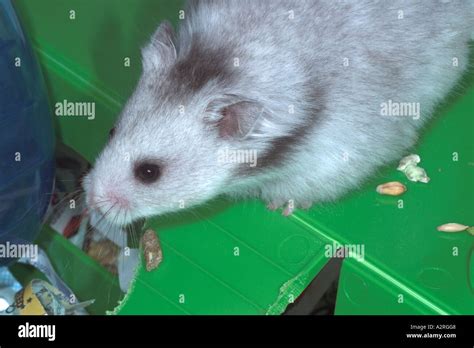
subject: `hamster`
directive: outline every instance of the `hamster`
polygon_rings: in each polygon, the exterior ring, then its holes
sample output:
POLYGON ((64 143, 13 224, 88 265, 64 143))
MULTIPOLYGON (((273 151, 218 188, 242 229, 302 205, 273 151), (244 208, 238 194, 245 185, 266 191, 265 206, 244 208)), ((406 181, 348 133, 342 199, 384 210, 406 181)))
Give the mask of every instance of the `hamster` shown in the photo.
POLYGON ((419 132, 430 118, 435 107, 455 85, 468 64, 468 43, 474 30, 474 6, 471 0, 434 1, 312 0, 204 0, 189 2, 176 35, 168 21, 162 23, 142 50, 143 73, 133 94, 124 107, 108 143, 83 182, 89 209, 118 224, 126 224, 138 219, 159 215, 198 205, 222 194, 237 198, 258 197, 272 209, 282 208, 284 216, 291 214, 294 209, 310 207, 314 203, 336 200, 349 191, 356 189, 381 166, 399 159, 416 143, 419 132))

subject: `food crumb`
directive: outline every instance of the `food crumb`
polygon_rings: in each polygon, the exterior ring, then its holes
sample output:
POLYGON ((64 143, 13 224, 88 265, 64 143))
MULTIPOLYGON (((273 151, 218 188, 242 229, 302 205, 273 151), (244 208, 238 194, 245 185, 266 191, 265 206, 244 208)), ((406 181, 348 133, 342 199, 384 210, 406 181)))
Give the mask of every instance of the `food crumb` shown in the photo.
POLYGON ((110 272, 115 275, 119 274, 118 273, 117 266, 117 259, 120 252, 120 248, 116 244, 109 240, 105 239, 103 240, 95 241, 91 241, 88 243, 86 251, 88 255, 97 261, 110 272))
POLYGON ((424 169, 418 166, 421 160, 420 156, 415 154, 410 155, 405 157, 400 160, 397 170, 403 172, 410 181, 416 182, 429 183, 430 179, 424 169))
POLYGON ((154 230, 149 229, 146 230, 141 239, 144 255, 146 270, 149 272, 157 268, 162 261, 163 257, 162 250, 160 245, 159 240, 154 230))

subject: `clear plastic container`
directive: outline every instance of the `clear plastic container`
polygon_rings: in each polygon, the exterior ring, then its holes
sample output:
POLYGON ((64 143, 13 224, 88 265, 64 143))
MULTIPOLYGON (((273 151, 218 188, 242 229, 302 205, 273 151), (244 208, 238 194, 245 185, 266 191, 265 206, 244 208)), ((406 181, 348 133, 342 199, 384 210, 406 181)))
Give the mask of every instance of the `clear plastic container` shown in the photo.
MULTIPOLYGON (((20 244, 31 243, 36 237, 40 229, 41 222, 51 197, 54 173, 53 157, 54 147, 54 137, 51 114, 44 83, 39 66, 18 21, 10 0, 0 0, 0 243, 4 244, 7 242, 20 244)), ((0 257, 0 265, 12 261, 0 257)))

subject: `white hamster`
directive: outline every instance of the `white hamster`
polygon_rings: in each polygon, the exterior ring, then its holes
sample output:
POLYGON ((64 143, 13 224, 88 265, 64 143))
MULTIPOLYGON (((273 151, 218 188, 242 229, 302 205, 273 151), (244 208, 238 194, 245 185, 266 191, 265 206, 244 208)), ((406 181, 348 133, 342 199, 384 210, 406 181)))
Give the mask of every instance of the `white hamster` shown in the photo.
POLYGON ((259 197, 274 209, 282 207, 285 215, 300 207, 309 207, 312 203, 334 200, 358 186, 380 166, 401 158, 416 141, 418 132, 430 117, 435 107, 454 86, 468 65, 469 40, 474 30, 474 4, 473 0, 431 1, 396 0, 392 1, 357 0, 204 0, 189 2, 176 36, 169 22, 162 23, 142 51, 143 73, 135 90, 122 111, 113 135, 84 181, 89 208, 120 224, 197 205, 222 194, 238 197, 259 197))

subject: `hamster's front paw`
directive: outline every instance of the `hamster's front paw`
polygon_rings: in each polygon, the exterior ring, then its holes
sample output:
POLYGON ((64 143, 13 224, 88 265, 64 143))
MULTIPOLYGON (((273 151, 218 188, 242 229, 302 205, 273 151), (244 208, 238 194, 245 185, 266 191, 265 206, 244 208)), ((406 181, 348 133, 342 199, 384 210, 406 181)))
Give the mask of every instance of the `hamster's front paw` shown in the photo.
POLYGON ((293 214, 294 212, 297 208, 305 210, 309 210, 312 205, 312 202, 307 201, 297 202, 293 201, 295 200, 289 199, 291 200, 283 201, 270 201, 267 205, 267 209, 271 210, 272 211, 278 210, 279 208, 283 208, 282 213, 282 215, 287 217, 293 214))

